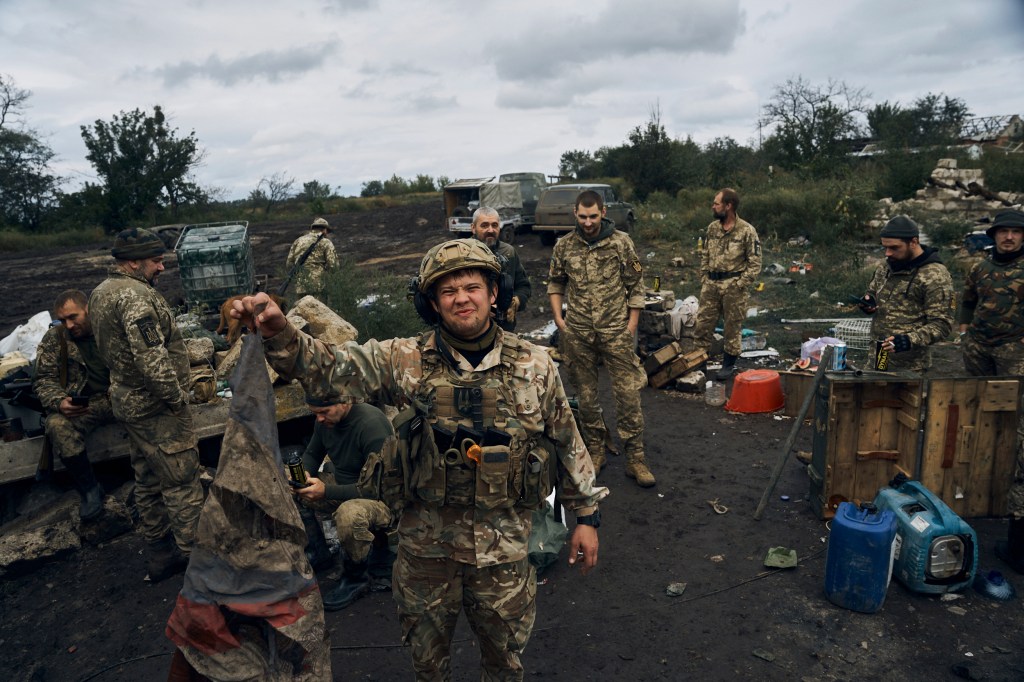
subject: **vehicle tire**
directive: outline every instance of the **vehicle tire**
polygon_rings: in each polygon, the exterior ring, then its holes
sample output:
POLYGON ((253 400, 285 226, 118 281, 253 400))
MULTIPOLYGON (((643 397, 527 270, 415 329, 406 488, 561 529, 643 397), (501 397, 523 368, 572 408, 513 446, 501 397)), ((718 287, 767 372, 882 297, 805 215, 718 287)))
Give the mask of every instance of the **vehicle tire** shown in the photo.
POLYGON ((628 213, 626 219, 625 231, 630 232, 634 229, 635 225, 635 217, 632 213, 628 213))
POLYGON ((553 246, 557 240, 557 233, 554 231, 541 231, 539 233, 541 244, 545 246, 553 246))

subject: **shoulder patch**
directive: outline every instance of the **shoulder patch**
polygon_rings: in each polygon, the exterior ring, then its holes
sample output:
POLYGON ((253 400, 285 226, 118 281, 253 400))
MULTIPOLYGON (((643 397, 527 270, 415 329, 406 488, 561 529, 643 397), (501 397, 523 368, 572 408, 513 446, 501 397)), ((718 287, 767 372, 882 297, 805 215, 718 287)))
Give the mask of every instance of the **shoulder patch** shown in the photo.
POLYGON ((136 321, 136 324, 144 341, 148 347, 155 347, 161 344, 161 338, 157 328, 155 320, 150 316, 148 316, 136 321))
POLYGON ((630 264, 633 270, 638 273, 642 273, 642 266, 639 259, 633 259, 630 264))
POLYGON ((761 255, 761 244, 759 240, 755 240, 754 243, 754 251, 755 255, 761 255))

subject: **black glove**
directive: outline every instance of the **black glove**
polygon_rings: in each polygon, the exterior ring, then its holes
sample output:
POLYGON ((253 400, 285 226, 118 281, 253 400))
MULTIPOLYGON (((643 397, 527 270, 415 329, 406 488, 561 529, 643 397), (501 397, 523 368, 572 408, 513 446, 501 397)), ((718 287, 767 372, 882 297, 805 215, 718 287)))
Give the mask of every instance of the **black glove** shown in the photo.
POLYGON ((877 303, 875 298, 869 294, 865 294, 858 304, 862 312, 868 315, 871 315, 875 313, 877 309, 877 303))
POLYGON ((911 349, 911 342, 909 336, 906 334, 898 334, 893 337, 894 352, 904 352, 911 349))

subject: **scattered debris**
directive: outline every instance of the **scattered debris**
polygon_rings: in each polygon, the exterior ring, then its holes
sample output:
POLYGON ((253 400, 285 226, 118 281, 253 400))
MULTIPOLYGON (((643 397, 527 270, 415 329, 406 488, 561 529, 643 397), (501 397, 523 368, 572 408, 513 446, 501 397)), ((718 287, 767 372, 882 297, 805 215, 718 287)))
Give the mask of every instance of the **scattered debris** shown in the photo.
POLYGON ((754 656, 759 658, 768 662, 773 662, 775 659, 775 655, 765 650, 761 649, 755 649, 751 652, 754 656))
POLYGON ((683 594, 687 586, 687 582, 673 582, 668 585, 665 590, 666 595, 670 597, 677 597, 683 594))
POLYGON ((712 500, 707 500, 707 502, 712 508, 716 514, 722 515, 726 514, 729 510, 729 508, 719 503, 719 498, 716 498, 712 500))
POLYGON ((966 615, 967 610, 961 607, 955 606, 947 607, 947 611, 955 615, 962 616, 966 615))
POLYGON ((714 555, 710 557, 710 560, 714 563, 720 563, 724 561, 725 559, 724 555, 718 554, 720 555, 714 555))
POLYGON ((795 568, 798 563, 798 558, 796 550, 780 546, 770 547, 763 562, 764 566, 771 568, 795 568))

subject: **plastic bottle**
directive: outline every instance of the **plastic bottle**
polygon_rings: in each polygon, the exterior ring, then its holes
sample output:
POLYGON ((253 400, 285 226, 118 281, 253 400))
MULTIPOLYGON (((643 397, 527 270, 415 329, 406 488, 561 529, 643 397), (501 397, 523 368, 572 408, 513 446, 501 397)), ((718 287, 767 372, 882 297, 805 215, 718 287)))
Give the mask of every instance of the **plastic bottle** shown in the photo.
POLYGON ((726 400, 725 391, 725 385, 720 382, 709 380, 706 384, 704 397, 706 405, 714 407, 719 407, 725 404, 726 400))
POLYGON ((703 246, 704 246, 702 237, 698 237, 697 248, 697 252, 700 253, 703 251, 703 246))

